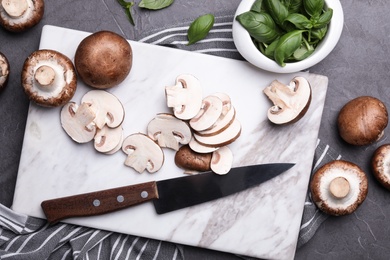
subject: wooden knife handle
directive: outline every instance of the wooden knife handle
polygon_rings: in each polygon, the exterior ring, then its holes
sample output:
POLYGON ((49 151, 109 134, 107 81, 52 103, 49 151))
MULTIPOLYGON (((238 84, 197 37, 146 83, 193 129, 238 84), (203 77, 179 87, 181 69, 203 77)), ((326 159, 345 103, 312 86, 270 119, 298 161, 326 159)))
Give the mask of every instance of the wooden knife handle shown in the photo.
POLYGON ((158 199, 158 193, 156 183, 157 182, 153 181, 140 184, 115 188, 111 189, 71 196, 42 201, 41 206, 50 224, 51 223, 55 223, 63 219, 73 217, 77 217, 98 215, 122 209, 148 201, 155 199, 158 199))

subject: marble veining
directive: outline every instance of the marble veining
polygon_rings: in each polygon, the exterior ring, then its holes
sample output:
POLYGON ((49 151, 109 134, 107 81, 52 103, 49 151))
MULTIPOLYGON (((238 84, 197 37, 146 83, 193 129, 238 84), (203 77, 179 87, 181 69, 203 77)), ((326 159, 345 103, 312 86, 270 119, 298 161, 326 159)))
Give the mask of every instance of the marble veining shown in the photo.
MULTIPOLYGON (((165 102, 164 87, 175 83, 176 76, 183 73, 191 73, 199 79, 203 87, 203 96, 219 91, 229 94, 242 126, 242 133, 239 139, 230 146, 235 156, 234 166, 274 162, 292 162, 296 164, 292 169, 269 181, 258 186, 222 199, 161 215, 155 213, 152 202, 102 216, 69 219, 65 222, 157 239, 261 258, 293 259, 310 173, 328 82, 326 77, 302 72, 294 74, 275 74, 258 70, 246 62, 129 41, 134 51, 133 69, 125 81, 118 86, 109 90, 121 100, 125 107, 126 115, 123 126, 125 136, 137 132, 145 132, 147 123, 158 113, 169 112, 165 102), (309 111, 299 122, 286 126, 275 126, 268 122, 265 111, 272 105, 261 91, 274 79, 287 83, 296 75, 306 76, 312 85, 313 97, 309 111)), ((43 200, 142 182, 183 176, 182 170, 175 166, 173 160, 174 152, 165 149, 165 163, 162 169, 154 174, 139 174, 124 165, 126 155, 121 151, 109 156, 95 152, 92 143, 82 144, 74 143, 60 127, 60 108, 48 109, 30 104, 13 206, 15 211, 38 217, 45 217, 39 205, 43 200)), ((45 25, 42 34, 40 48, 56 49, 73 59, 76 46, 89 33, 45 25)), ((90 88, 79 82, 73 101, 78 102, 90 88)))

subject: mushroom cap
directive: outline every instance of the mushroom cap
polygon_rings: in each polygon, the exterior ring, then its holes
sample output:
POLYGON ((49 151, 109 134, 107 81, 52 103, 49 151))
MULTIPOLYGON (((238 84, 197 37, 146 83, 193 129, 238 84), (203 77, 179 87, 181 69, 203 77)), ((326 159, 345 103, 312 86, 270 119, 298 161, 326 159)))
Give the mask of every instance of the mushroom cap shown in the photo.
POLYGON ((311 87, 309 83, 306 78, 300 76, 294 77, 288 85, 283 84, 277 80, 274 80, 269 86, 264 89, 264 94, 272 101, 274 105, 269 109, 267 114, 268 118, 272 123, 277 124, 284 124, 293 123, 297 121, 303 117, 306 113, 310 105, 311 101, 311 87))
POLYGON ((373 174, 380 184, 387 189, 390 190, 390 144, 384 144, 376 149, 372 158, 371 163, 372 171, 373 169, 373 174))
POLYGON ((324 165, 316 171, 313 175, 310 185, 312 199, 319 209, 328 214, 338 216, 350 214, 356 210, 366 198, 368 191, 368 183, 367 178, 363 170, 355 164, 344 160, 334 160, 324 165), (347 180, 348 187, 343 186, 346 182, 347 180))
POLYGON ((105 89, 110 88, 119 84, 128 76, 132 67, 132 49, 128 41, 121 36, 113 32, 107 31, 99 31, 88 36, 83 39, 78 46, 76 51, 74 60, 76 69, 81 80, 88 85, 100 89, 105 89))
POLYGON ((20 8, 14 6, 17 1, 7 0, 3 0, 0 5, 0 25, 9 31, 14 32, 21 32, 26 30, 34 26, 40 22, 44 14, 44 0, 23 0, 23 10, 16 10, 20 8))
POLYGON ((125 163, 125 165, 131 167, 138 172, 141 173, 146 170, 150 173, 156 172, 162 167, 164 160, 164 154, 160 146, 149 137, 142 133, 136 133, 128 136, 123 140, 122 146, 122 150, 127 156, 125 163))
POLYGON ((68 57, 61 53, 54 50, 42 49, 44 50, 38 50, 30 54, 24 62, 21 78, 24 90, 29 99, 42 106, 51 107, 57 107, 66 104, 74 95, 77 85, 77 81, 76 72, 72 62, 68 57), (55 74, 55 78, 51 85, 45 86, 40 85, 35 77, 36 72, 43 66, 51 67, 55 74))
POLYGON ((343 140, 352 145, 367 145, 373 143, 381 138, 388 123, 388 113, 385 105, 383 102, 376 98, 368 96, 361 96, 350 101, 340 110, 337 121, 339 133, 343 140))
POLYGON ((210 166, 212 158, 212 153, 198 153, 192 150, 189 146, 190 145, 184 145, 176 152, 174 160, 176 165, 181 168, 187 170, 199 172, 203 172, 211 170, 210 166))
POLYGON ((4 54, 0 52, 0 92, 5 88, 8 82, 10 70, 10 67, 9 62, 7 58, 4 54))

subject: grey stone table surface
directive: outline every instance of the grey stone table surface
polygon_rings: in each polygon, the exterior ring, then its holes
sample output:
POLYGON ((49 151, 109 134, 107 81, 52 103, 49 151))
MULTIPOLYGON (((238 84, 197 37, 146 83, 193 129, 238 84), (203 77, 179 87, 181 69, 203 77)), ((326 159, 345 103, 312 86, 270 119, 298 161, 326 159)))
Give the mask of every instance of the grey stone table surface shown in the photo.
MULTIPOLYGON (((343 159, 356 163, 367 172, 369 180, 369 190, 367 199, 355 213, 342 217, 329 217, 319 228, 313 238, 296 252, 296 259, 387 259, 390 254, 390 203, 390 192, 381 187, 371 175, 369 165, 372 154, 377 147, 389 141, 390 127, 386 129, 384 137, 377 143, 362 147, 353 147, 343 142, 337 134, 336 119, 339 111, 344 104, 357 96, 368 95, 380 98, 390 109, 390 40, 390 19, 387 2, 382 0, 342 0, 345 20, 341 39, 331 54, 319 64, 310 68, 310 72, 327 76, 329 80, 328 91, 319 134, 319 139, 328 144, 330 148, 341 154, 343 159)), ((12 203, 29 103, 21 87, 20 73, 25 57, 38 48, 42 26, 47 24, 85 31, 93 32, 101 30, 108 30, 116 32, 131 40, 137 40, 151 32, 167 28, 171 25, 184 24, 205 13, 233 13, 239 4, 240 0, 177 0, 169 8, 157 11, 147 11, 134 8, 136 26, 131 26, 116 0, 84 1, 46 1, 44 18, 38 25, 23 33, 10 33, 0 27, 0 51, 8 57, 12 70, 8 86, 0 95, 0 203, 10 207, 12 203)), ((184 247, 187 259, 241 259, 236 256, 192 247, 184 247)))

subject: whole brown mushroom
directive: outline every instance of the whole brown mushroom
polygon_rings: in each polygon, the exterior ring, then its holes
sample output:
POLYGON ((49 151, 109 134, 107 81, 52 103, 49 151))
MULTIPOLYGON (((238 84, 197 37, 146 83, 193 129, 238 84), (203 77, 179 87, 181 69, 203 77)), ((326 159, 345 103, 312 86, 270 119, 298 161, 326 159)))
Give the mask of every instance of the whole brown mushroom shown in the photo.
POLYGON ((377 151, 375 151, 371 161, 372 171, 373 169, 373 174, 382 186, 389 190, 390 190, 390 144, 385 144, 375 150, 377 151))
POLYGON ((368 145, 380 139, 383 135, 388 122, 388 113, 385 105, 383 102, 376 98, 368 96, 361 96, 350 101, 340 110, 337 121, 340 136, 348 143, 354 145, 368 145))
POLYGON ((6 57, 3 53, 0 52, 0 92, 5 88, 8 82, 9 75, 10 69, 9 63, 6 57))
POLYGON ((344 160, 335 160, 324 165, 315 172, 310 183, 310 188, 312 199, 320 210, 330 215, 339 216, 350 214, 352 213, 362 204, 366 197, 368 192, 368 180, 363 170, 355 164, 344 160))
POLYGON ((77 83, 76 71, 71 60, 63 54, 54 50, 42 49, 44 50, 38 50, 30 54, 24 62, 21 79, 24 90, 29 99, 39 105, 47 107, 56 107, 61 106, 70 101, 76 91, 77 83))
POLYGON ((116 86, 124 80, 130 72, 132 65, 132 49, 128 41, 121 36, 113 32, 107 31, 99 31, 88 36, 81 41, 77 48, 74 61, 77 72, 81 80, 88 85, 100 89, 106 89, 116 86))
POLYGON ((0 4, 0 25, 4 27, 7 30, 13 32, 21 32, 26 30, 34 26, 40 22, 44 14, 44 0, 2 0, 0 4))

